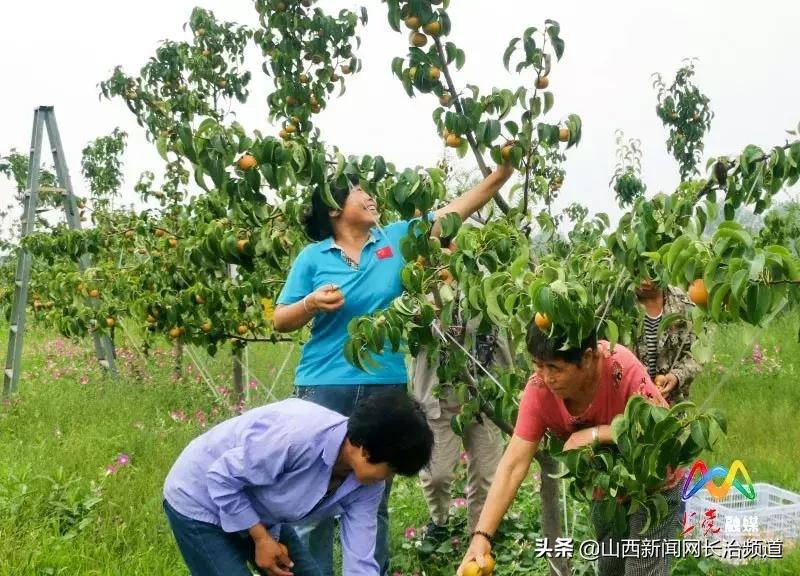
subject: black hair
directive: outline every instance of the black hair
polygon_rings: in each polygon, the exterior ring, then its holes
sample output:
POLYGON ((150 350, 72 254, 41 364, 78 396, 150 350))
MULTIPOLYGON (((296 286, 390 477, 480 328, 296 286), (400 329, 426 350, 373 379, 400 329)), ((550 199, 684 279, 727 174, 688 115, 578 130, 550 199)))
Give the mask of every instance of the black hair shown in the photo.
POLYGON ((528 351, 534 360, 539 361, 561 360, 578 366, 582 363, 584 351, 588 349, 595 350, 597 346, 597 339, 596 332, 592 331, 581 343, 579 348, 562 349, 566 340, 566 336, 555 336, 551 337, 541 330, 532 322, 528 329, 526 341, 528 351))
POLYGON ((359 401, 349 419, 347 435, 352 445, 364 448, 369 453, 369 462, 374 464, 385 463, 396 473, 405 476, 413 476, 429 463, 433 448, 434 438, 421 405, 404 391, 392 390, 378 392, 359 401))
MULTIPOLYGON (((333 235, 333 228, 329 212, 332 208, 323 200, 323 183, 314 188, 311 197, 311 203, 303 217, 303 223, 305 231, 309 238, 315 241, 321 241, 333 235)), ((331 195, 342 210, 352 188, 359 184, 358 176, 347 175, 335 181, 329 181, 331 195)))

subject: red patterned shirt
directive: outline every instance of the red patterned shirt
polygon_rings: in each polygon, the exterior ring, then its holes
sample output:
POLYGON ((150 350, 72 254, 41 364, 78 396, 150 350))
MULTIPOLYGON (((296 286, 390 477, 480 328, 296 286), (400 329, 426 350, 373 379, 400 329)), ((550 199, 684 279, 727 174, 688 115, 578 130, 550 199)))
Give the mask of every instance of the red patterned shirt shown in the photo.
MULTIPOLYGON (((630 397, 634 395, 645 396, 651 404, 668 408, 668 404, 651 380, 645 367, 631 351, 620 345, 616 345, 612 354, 608 341, 598 341, 602 364, 600 382, 592 402, 580 415, 573 415, 568 412, 563 400, 550 390, 538 373, 534 373, 529 380, 522 397, 515 429, 515 435, 529 442, 539 442, 547 431, 565 440, 575 431, 599 425, 610 425, 614 417, 623 413, 630 397)), ((682 478, 686 469, 680 469, 668 474, 664 489, 673 488, 682 478)))

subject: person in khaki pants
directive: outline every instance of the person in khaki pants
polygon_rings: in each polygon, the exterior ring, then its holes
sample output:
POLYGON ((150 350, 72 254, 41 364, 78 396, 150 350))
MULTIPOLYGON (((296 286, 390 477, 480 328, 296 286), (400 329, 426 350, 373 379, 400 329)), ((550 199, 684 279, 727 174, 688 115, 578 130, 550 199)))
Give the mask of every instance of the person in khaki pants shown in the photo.
MULTIPOLYGON (((450 490, 462 449, 462 443, 467 455, 467 484, 466 493, 469 533, 473 530, 478 519, 504 448, 501 431, 486 418, 465 427, 463 437, 459 437, 451 427, 451 418, 460 412, 460 403, 447 385, 438 391, 437 362, 446 362, 447 348, 443 347, 441 354, 431 362, 425 350, 421 350, 412 363, 412 394, 423 406, 430 426, 434 434, 434 448, 429 465, 420 471, 420 478, 431 519, 426 529, 426 538, 438 540, 448 534, 446 527, 451 499, 450 490)), ((504 367, 511 366, 509 347, 494 333, 487 335, 474 335, 478 322, 474 320, 469 322, 466 327, 458 319, 454 318, 453 326, 447 331, 464 345, 478 361, 488 369, 493 365, 504 367)), ((470 372, 477 377, 483 376, 482 371, 470 361, 470 372)))

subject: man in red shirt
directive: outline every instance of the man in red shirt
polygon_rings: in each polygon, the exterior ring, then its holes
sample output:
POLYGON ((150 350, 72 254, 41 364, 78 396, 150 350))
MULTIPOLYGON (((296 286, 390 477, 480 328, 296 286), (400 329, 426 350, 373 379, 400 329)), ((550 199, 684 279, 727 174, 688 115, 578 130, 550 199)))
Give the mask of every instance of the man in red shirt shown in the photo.
MULTIPOLYGON (((465 557, 457 574, 461 576, 467 563, 474 560, 483 568, 485 555, 490 552, 492 537, 514 499, 545 433, 549 432, 565 440, 564 450, 576 449, 586 445, 613 443, 610 425, 615 416, 623 413, 629 398, 634 395, 645 396, 652 404, 667 407, 667 403, 650 379, 646 369, 631 351, 618 344, 612 351, 608 342, 587 338, 579 348, 563 350, 564 338, 551 338, 533 325, 528 332, 527 347, 536 364, 536 371, 529 380, 523 395, 514 433, 501 460, 465 557)), ((669 505, 669 518, 640 535, 645 515, 640 511, 630 516, 629 539, 658 540, 676 538, 679 528, 680 484, 684 471, 680 470, 668 475, 663 491, 669 505)), ((599 576, 616 576, 646 574, 650 576, 669 576, 670 557, 638 558, 600 557, 599 576)), ((605 524, 593 508, 592 518, 599 542, 610 542, 612 528, 605 524)))

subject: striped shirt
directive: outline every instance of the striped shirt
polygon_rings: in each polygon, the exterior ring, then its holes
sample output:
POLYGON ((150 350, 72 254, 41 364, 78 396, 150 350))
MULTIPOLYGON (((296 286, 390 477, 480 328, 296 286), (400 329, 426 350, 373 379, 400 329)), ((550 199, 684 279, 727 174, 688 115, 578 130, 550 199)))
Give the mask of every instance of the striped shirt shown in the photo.
POLYGON ((654 318, 645 313, 644 326, 644 333, 647 346, 647 364, 648 373, 653 381, 656 376, 658 352, 658 329, 663 313, 654 318))

